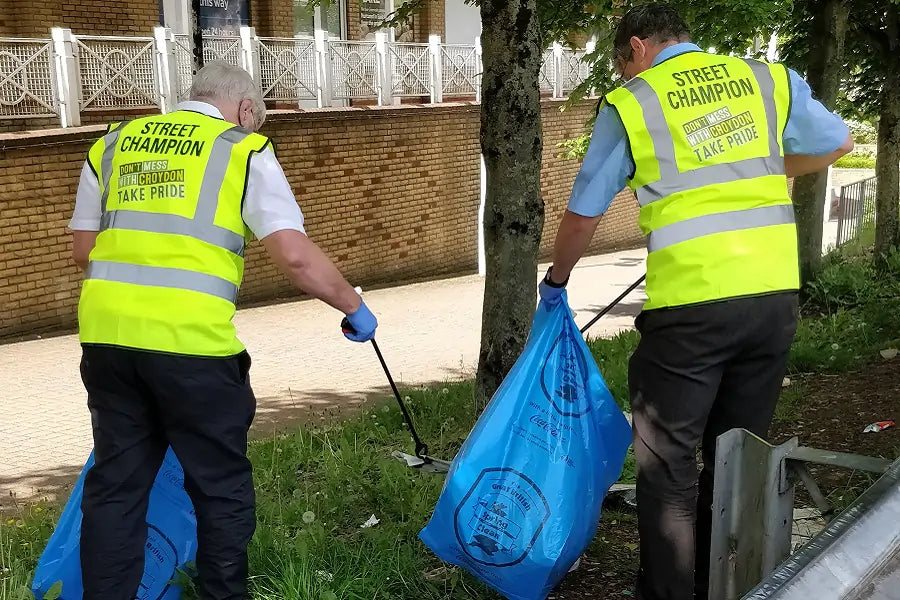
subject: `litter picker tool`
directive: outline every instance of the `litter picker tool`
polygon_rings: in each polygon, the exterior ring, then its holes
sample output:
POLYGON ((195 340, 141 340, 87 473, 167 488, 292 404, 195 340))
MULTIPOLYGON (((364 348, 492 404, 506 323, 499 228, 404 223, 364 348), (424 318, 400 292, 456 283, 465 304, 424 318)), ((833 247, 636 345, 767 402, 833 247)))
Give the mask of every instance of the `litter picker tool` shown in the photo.
MULTIPOLYGON (((397 451, 392 453, 393 457, 405 463, 411 468, 433 473, 448 473, 451 462, 430 456, 427 444, 423 442, 417 432, 407 407, 398 389, 376 340, 372 338, 371 343, 373 347, 406 423, 411 433, 415 446, 415 456, 397 451)), ((593 325, 614 308, 627 296, 643 283, 647 276, 643 275, 611 303, 602 310, 586 325, 581 330, 582 335, 588 331, 593 325)), ((355 331, 346 317, 341 324, 342 330, 346 333, 355 333, 355 331)), ((360 289, 356 288, 357 292, 361 293, 360 289)))

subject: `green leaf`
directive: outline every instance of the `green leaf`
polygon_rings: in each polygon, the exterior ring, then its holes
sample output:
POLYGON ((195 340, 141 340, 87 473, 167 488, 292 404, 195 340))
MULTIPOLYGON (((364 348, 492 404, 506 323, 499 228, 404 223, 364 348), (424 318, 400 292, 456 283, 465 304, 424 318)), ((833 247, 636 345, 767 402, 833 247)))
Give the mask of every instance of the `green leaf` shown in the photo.
POLYGON ((43 600, 57 600, 61 596, 63 584, 62 581, 56 581, 51 587, 43 597, 43 600))
POLYGON ((337 596, 333 591, 329 590, 324 590, 320 595, 320 600, 338 600, 337 596))

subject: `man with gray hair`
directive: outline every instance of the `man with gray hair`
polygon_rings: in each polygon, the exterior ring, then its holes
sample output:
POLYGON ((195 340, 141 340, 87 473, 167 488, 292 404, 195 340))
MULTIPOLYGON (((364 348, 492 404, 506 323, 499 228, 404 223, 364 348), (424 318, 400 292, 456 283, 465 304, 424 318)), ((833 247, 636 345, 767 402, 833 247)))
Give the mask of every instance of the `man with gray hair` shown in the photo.
POLYGON ((81 557, 85 600, 133 600, 143 575, 149 493, 169 445, 185 470, 185 486, 196 511, 198 541, 197 564, 202 598, 216 600, 246 599, 248 544, 256 527, 251 464, 246 456, 247 434, 257 406, 248 378, 250 358, 231 324, 243 275, 245 241, 254 234, 293 284, 346 315, 353 330, 343 335, 360 343, 374 338, 376 319, 327 256, 304 233, 303 216, 267 138, 257 133, 267 112, 261 93, 245 70, 215 61, 197 72, 189 97, 172 112, 113 125, 91 148, 80 179, 72 221, 74 259, 86 273, 79 304, 79 335, 83 350, 81 371, 92 419, 95 463, 86 476, 82 509, 81 557))

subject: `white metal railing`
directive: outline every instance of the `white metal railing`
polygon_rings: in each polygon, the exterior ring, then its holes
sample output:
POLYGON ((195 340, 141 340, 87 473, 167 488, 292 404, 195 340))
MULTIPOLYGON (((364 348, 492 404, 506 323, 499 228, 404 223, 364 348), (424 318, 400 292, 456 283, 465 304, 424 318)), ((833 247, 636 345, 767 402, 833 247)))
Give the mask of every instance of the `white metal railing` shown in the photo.
POLYGON ((452 45, 443 45, 441 49, 441 58, 443 79, 442 83, 444 95, 468 95, 477 94, 480 90, 481 66, 481 55, 479 46, 452 45))
POLYGON ((154 107, 159 104, 160 90, 153 38, 133 37, 79 36, 75 38, 75 57, 78 67, 80 87, 79 105, 82 110, 109 110, 154 107))
POLYGON ((243 66, 242 51, 242 42, 241 37, 207 36, 203 40, 203 55, 204 61, 222 60, 236 66, 243 66))
POLYGON ((400 97, 427 96, 431 94, 432 84, 432 66, 430 54, 430 48, 428 44, 405 43, 395 43, 387 46, 392 75, 391 90, 393 96, 400 97))
MULTIPOLYGON (((327 32, 317 30, 315 37, 280 38, 256 36, 253 27, 242 27, 238 36, 204 36, 204 61, 222 60, 247 70, 258 84, 266 101, 321 107, 356 99, 374 100, 385 106, 401 98, 426 98, 432 103, 442 102, 444 97, 473 96, 480 101, 482 68, 481 48, 478 40, 472 45, 443 45, 439 36, 431 36, 428 43, 391 43, 386 33, 378 32, 374 41, 329 40, 327 32)), ((57 116, 63 127, 79 125, 82 112, 159 108, 165 112, 187 97, 192 79, 192 39, 186 35, 174 35, 170 29, 156 27, 152 37, 75 36, 69 29, 52 28, 50 39, 0 38, 0 119, 57 116)), ((559 99, 579 85, 589 74, 583 51, 573 52, 556 43, 543 57, 540 79, 541 90, 559 99)))
POLYGON ((376 42, 358 41, 328 41, 328 57, 331 68, 330 72, 332 87, 331 97, 337 99, 370 99, 379 97, 379 86, 380 82, 376 46, 376 42))
POLYGON ((317 56, 314 39, 302 38, 259 38, 259 82, 265 99, 280 101, 316 100, 318 96, 317 56))
POLYGON ((51 116, 58 114, 56 75, 51 40, 0 38, 0 118, 21 118, 51 116))

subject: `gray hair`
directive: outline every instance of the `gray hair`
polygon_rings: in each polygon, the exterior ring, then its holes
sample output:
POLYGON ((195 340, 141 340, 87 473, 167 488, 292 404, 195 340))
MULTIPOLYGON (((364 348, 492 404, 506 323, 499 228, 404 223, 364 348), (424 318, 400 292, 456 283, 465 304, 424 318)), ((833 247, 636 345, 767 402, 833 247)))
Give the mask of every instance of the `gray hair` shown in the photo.
POLYGON ((261 91, 250 75, 242 68, 220 60, 215 60, 205 64, 194 77, 189 93, 189 99, 194 100, 215 100, 239 103, 246 99, 250 99, 253 104, 252 111, 257 128, 262 126, 266 116, 266 108, 261 91))

